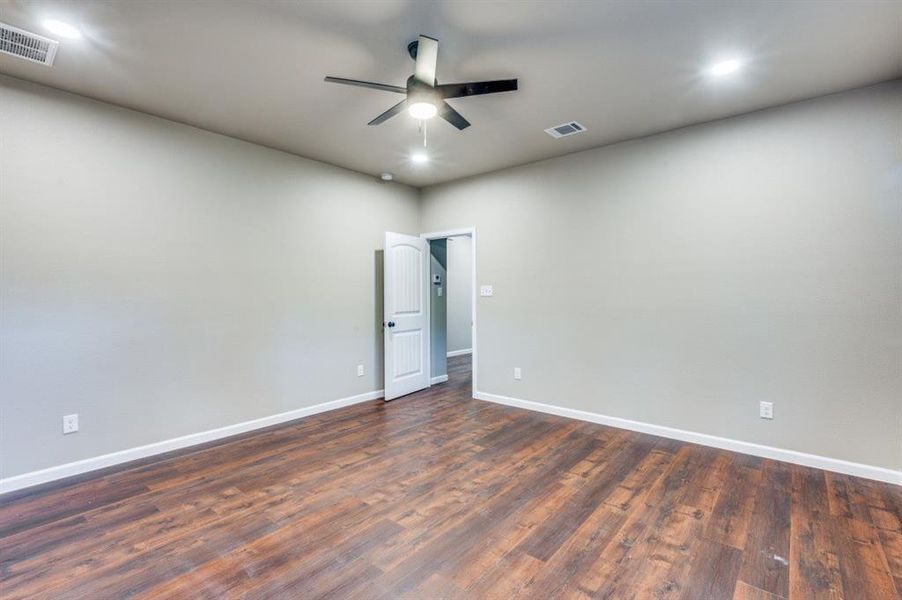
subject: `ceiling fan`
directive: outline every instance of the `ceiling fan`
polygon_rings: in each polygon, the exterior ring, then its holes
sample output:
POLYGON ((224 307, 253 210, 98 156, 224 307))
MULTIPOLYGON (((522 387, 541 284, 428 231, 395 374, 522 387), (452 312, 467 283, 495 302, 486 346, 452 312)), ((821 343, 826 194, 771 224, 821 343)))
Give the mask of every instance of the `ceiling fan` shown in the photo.
POLYGON ((420 34, 419 39, 408 44, 408 52, 416 63, 414 74, 408 78, 405 87, 327 76, 325 82, 363 87, 407 95, 406 98, 368 123, 371 126, 378 125, 407 109, 414 118, 424 120, 438 115, 460 130, 470 127, 470 123, 447 103, 446 99, 513 91, 518 89, 517 79, 445 84, 439 85, 436 78, 436 69, 438 49, 438 40, 420 34))

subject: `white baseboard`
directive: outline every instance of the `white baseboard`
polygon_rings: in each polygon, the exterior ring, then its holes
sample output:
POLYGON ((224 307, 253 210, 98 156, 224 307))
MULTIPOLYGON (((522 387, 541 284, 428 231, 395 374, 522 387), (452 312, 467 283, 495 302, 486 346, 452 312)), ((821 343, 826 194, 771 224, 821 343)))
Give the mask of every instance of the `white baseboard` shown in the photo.
POLYGON ((474 391, 473 397, 477 399, 539 412, 586 421, 692 443, 785 462, 896 484, 902 486, 902 472, 880 467, 847 461, 715 436, 594 413, 530 401, 484 392, 474 391))
POLYGON ((465 349, 457 350, 447 352, 447 357, 451 357, 465 355, 472 354, 472 348, 465 349))
POLYGON ((442 383, 448 381, 448 374, 438 376, 434 377, 431 378, 431 385, 436 385, 434 384, 442 383))
POLYGON ((183 436, 111 453, 40 470, 0 479, 0 494, 2 494, 72 476, 208 442, 267 427, 328 411, 383 397, 383 389, 327 402, 236 424, 183 436))

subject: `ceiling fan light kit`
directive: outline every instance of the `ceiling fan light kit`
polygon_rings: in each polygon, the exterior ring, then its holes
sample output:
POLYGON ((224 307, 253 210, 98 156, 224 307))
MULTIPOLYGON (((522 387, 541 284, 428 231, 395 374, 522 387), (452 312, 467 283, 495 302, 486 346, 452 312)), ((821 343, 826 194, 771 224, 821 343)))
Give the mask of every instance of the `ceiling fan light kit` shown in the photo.
POLYGON ((408 109, 411 116, 419 120, 427 120, 433 118, 437 113, 437 109, 434 103, 422 100, 410 104, 408 109))
POLYGON ((420 34, 419 39, 408 44, 408 52, 416 63, 414 74, 408 78, 405 87, 327 76, 325 82, 362 87, 406 95, 404 99, 368 123, 369 126, 375 126, 406 110, 413 117, 421 121, 430 119, 437 115, 461 131, 470 126, 469 122, 445 101, 448 99, 518 90, 517 79, 445 84, 439 85, 436 78, 436 71, 438 52, 438 40, 420 34))

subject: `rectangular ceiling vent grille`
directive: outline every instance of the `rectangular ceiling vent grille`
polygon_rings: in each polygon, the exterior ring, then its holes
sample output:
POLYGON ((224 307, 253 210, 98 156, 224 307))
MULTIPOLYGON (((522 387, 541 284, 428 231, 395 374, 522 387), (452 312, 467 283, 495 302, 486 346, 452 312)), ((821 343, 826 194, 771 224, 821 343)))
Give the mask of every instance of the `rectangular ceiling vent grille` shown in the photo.
POLYGON ((574 121, 565 123, 545 129, 544 131, 556 139, 573 135, 586 131, 585 127, 579 123, 574 121))
POLYGON ((4 23, 0 23, 0 52, 45 65, 52 66, 58 47, 59 42, 9 25, 4 23))

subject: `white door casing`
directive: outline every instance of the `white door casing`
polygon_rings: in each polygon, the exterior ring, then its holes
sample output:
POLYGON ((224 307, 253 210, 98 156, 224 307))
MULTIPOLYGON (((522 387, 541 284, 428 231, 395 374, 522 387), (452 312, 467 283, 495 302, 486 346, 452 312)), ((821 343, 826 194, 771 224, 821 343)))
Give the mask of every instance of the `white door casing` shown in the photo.
POLYGON ((384 384, 385 400, 390 400, 430 386, 429 259, 429 242, 423 238, 401 234, 386 232, 384 250, 384 384))

